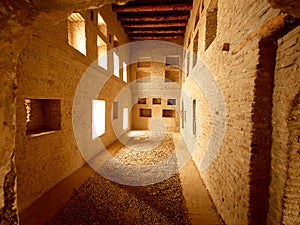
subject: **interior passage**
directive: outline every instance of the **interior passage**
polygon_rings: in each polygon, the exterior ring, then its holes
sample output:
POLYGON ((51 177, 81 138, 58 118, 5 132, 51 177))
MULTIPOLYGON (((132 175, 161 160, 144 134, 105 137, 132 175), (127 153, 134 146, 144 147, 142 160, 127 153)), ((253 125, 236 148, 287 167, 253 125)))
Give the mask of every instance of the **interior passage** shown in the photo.
MULTIPOLYGON (((124 185, 113 182, 109 179, 102 176, 87 166, 77 171, 69 178, 56 186, 53 190, 46 194, 39 200, 21 214, 21 224, 45 224, 50 225, 67 224, 71 225, 76 224, 180 224, 196 224, 196 222, 208 225, 212 225, 223 224, 212 202, 197 173, 195 166, 192 161, 188 161, 186 166, 180 172, 177 167, 173 175, 160 182, 142 186, 134 186, 124 185), (39 207, 51 198, 50 209, 44 210, 39 207), (62 195, 70 196, 68 200, 64 203, 57 200, 62 195), (194 200, 200 200, 198 203, 194 200)), ((126 164, 137 165, 140 167, 147 165, 154 165, 171 156, 175 151, 176 146, 179 142, 180 135, 177 133, 158 133, 147 131, 130 131, 127 135, 126 143, 115 142, 107 148, 108 152, 115 158, 126 164)), ((158 173, 165 168, 158 167, 156 173, 158 173)), ((176 157, 173 161, 176 165, 176 157)), ((154 172, 152 176, 158 176, 154 172)), ((106 166, 117 166, 110 164, 106 166)))

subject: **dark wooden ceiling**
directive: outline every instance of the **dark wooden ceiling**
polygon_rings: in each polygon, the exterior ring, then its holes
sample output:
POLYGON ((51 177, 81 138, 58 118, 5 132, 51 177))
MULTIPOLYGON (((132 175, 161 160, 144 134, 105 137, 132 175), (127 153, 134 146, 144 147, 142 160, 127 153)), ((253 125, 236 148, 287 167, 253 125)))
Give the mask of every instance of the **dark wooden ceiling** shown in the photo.
POLYGON ((184 38, 185 29, 190 15, 190 11, 192 8, 192 0, 145 0, 136 0, 129 2, 123 6, 113 5, 113 10, 117 13, 117 17, 128 36, 131 41, 140 40, 171 40, 184 38))

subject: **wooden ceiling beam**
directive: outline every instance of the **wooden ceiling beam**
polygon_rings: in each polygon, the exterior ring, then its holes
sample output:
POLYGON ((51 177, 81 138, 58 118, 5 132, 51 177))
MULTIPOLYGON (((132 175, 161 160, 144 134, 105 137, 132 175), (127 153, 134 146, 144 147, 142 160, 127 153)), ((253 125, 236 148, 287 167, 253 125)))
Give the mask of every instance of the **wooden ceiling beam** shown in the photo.
POLYGON ((132 36, 128 38, 133 41, 144 40, 166 40, 181 39, 185 37, 182 35, 171 35, 169 36, 132 36))
POLYGON ((118 16, 118 20, 122 22, 122 21, 127 22, 131 22, 154 21, 169 21, 184 20, 188 20, 189 16, 190 15, 180 15, 176 16, 172 15, 173 16, 129 16, 118 16))
POLYGON ((177 22, 175 21, 173 22, 166 22, 148 23, 123 23, 121 24, 123 28, 154 28, 175 27, 186 27, 187 25, 187 21, 182 21, 177 22))
POLYGON ((185 29, 171 29, 167 30, 126 30, 126 33, 130 35, 133 34, 183 34, 185 33, 185 29))
POLYGON ((186 3, 184 4, 167 4, 159 5, 161 4, 151 5, 145 5, 125 6, 113 6, 113 11, 120 13, 122 12, 126 12, 130 13, 135 12, 145 12, 164 11, 188 11, 192 9, 192 3, 186 3))

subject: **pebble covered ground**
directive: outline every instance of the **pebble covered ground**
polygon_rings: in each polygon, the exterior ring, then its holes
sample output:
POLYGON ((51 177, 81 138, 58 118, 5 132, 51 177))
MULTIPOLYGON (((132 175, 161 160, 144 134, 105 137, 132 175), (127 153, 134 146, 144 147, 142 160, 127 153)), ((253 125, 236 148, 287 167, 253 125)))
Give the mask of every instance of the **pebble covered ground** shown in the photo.
MULTIPOLYGON (((95 173, 79 189, 75 190, 69 201, 64 206, 46 225, 112 225, 116 224, 125 225, 176 224, 190 224, 184 198, 182 192, 181 185, 178 173, 161 182, 145 186, 129 186, 115 183, 95 173)), ((115 157, 124 162, 129 164, 140 165, 148 165, 167 158, 171 153, 174 146, 172 135, 166 135, 161 141, 154 140, 160 136, 154 137, 149 134, 132 137, 129 141, 121 150, 116 153, 115 157), (148 148, 151 144, 156 143, 154 149, 148 148)))

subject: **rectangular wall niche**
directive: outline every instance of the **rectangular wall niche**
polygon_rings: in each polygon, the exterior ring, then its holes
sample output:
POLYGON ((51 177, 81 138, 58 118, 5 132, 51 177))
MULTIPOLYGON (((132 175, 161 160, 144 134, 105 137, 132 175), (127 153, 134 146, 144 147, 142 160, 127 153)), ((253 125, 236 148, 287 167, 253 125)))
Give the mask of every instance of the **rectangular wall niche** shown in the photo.
POLYGON ((118 102, 113 102, 113 119, 118 119, 118 102))
POLYGON ((26 117, 26 134, 30 135, 33 134, 37 134, 50 131, 61 130, 61 117, 60 100, 46 99, 25 99, 26 117))
POLYGON ((68 17, 67 21, 68 23, 68 44, 76 49, 84 55, 86 55, 86 38, 85 23, 85 19, 78 13, 73 13, 68 17))
POLYGON ((167 105, 176 105, 176 99, 168 99, 167 101, 167 105))
POLYGON ((166 70, 165 73, 165 82, 179 82, 180 74, 179 70, 166 70))
POLYGON ((167 56, 166 59, 166 66, 178 66, 179 64, 179 56, 167 56))
POLYGON ((153 98, 152 100, 152 104, 159 104, 160 106, 161 102, 161 98, 153 98))
POLYGON ((175 117, 175 110, 171 110, 163 109, 163 115, 161 116, 166 117, 175 117))
POLYGON ((140 109, 140 117, 151 117, 152 115, 152 110, 150 109, 140 109))
POLYGON ((138 104, 146 104, 146 98, 139 98, 138 100, 138 104))

